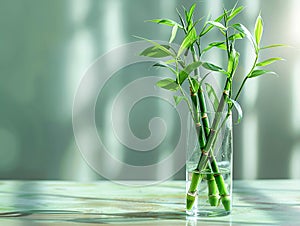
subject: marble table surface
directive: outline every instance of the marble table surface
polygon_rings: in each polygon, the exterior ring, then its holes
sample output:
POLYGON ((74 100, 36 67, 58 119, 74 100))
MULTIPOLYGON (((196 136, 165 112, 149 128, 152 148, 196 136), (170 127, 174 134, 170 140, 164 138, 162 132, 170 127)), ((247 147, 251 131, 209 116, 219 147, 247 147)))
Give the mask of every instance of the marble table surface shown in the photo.
POLYGON ((253 181, 234 181, 233 200, 233 211, 231 215, 223 217, 205 218, 198 218, 186 217, 184 210, 185 181, 170 181, 150 186, 126 186, 106 181, 91 182, 87 183, 63 181, 0 181, 0 225, 11 226, 20 225, 24 226, 47 225, 78 225, 82 226, 89 225, 118 225, 122 224, 131 225, 183 225, 187 226, 208 225, 300 225, 300 180, 257 180, 253 181))

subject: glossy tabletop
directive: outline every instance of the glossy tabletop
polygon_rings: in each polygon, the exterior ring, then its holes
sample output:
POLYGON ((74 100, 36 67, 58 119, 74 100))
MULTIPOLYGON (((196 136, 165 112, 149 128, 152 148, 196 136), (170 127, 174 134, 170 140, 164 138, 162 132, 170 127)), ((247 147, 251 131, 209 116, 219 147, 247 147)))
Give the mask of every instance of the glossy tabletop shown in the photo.
POLYGON ((149 186, 126 186, 106 181, 87 183, 60 181, 0 181, 0 225, 52 225, 118 225, 122 224, 133 225, 186 225, 190 226, 203 225, 300 225, 300 181, 292 180, 259 180, 255 181, 234 181, 233 200, 233 211, 231 215, 223 217, 205 218, 198 218, 186 217, 184 210, 185 181, 171 181, 149 186))

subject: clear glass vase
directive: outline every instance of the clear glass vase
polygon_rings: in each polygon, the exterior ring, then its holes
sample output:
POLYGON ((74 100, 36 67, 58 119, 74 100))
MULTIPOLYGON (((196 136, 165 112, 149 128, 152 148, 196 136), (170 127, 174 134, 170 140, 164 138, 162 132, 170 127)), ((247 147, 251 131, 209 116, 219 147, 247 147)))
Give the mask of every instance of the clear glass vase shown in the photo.
POLYGON ((186 176, 186 213, 191 216, 203 216, 208 217, 229 215, 232 209, 232 151, 233 147, 232 132, 232 119, 231 114, 226 113, 207 113, 208 121, 210 126, 206 132, 202 129, 202 136, 205 136, 204 139, 206 146, 202 147, 199 141, 200 130, 203 126, 198 128, 193 120, 189 119, 187 153, 186 176))

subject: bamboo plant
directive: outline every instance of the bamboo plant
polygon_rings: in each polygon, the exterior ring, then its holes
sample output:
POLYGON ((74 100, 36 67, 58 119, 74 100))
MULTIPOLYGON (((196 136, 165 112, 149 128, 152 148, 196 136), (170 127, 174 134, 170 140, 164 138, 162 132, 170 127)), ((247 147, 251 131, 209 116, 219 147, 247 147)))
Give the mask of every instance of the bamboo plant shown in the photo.
POLYGON ((227 190, 223 177, 220 173, 217 161, 214 156, 214 146, 220 130, 231 114, 233 108, 237 109, 238 123, 242 117, 242 110, 238 102, 241 92, 248 80, 267 74, 274 74, 274 72, 264 69, 264 67, 282 59, 278 57, 271 58, 260 61, 260 53, 267 49, 284 46, 280 44, 261 46, 261 40, 263 32, 263 21, 260 15, 257 17, 253 34, 242 24, 237 22, 238 16, 243 10, 243 6, 239 6, 235 5, 231 10, 224 9, 221 15, 215 19, 209 18, 205 20, 203 18, 197 19, 194 18, 196 3, 189 10, 183 9, 183 15, 178 11, 179 22, 169 19, 154 19, 149 21, 171 27, 171 35, 169 40, 169 44, 160 44, 152 40, 144 39, 150 42, 152 46, 144 50, 140 55, 149 57, 162 58, 168 57, 166 61, 159 61, 153 66, 167 68, 172 72, 173 77, 163 79, 157 82, 157 86, 175 92, 174 99, 176 106, 183 100, 188 105, 198 137, 200 158, 199 158, 197 167, 193 170, 192 177, 189 189, 186 195, 186 206, 187 210, 191 209, 194 203, 197 192, 198 185, 203 178, 202 171, 209 170, 211 174, 206 174, 208 186, 208 199, 211 206, 216 206, 221 203, 226 211, 230 211, 231 203, 231 198, 227 190), (236 42, 244 40, 251 43, 255 56, 252 63, 252 67, 244 74, 242 82, 235 81, 239 65, 240 53, 236 47, 236 42), (217 94, 213 87, 203 82, 208 76, 225 76, 225 82, 223 87, 223 91, 219 98, 216 98, 217 94), (204 60, 206 54, 216 50, 225 52, 227 67, 222 67, 213 62, 208 62, 204 60), (217 116, 211 121, 207 118, 208 105, 207 100, 211 100, 215 111, 220 113, 225 112, 226 116, 225 119, 217 116), (203 41, 212 30, 217 30, 223 39, 210 42, 207 46, 203 46, 203 41), (180 43, 180 47, 176 50, 171 44, 175 39, 179 32, 183 32, 184 37, 180 43), (183 88, 184 83, 188 83, 189 89, 188 95, 183 88), (192 55, 192 62, 188 62, 188 54, 192 55))

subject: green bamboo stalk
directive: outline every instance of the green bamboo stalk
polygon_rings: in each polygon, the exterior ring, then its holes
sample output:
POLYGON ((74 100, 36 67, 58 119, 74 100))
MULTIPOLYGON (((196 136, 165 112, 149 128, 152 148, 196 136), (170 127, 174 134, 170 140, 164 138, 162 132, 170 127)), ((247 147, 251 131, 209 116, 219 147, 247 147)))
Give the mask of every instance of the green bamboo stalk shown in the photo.
MULTIPOLYGON (((206 145, 204 139, 205 141, 208 137, 209 131, 209 121, 206 112, 206 105, 203 93, 198 91, 198 94, 192 92, 192 88, 191 91, 191 98, 193 103, 196 108, 197 112, 201 111, 201 117, 202 125, 204 125, 203 132, 201 128, 201 130, 198 135, 199 138, 200 150, 203 150, 206 145), (196 102, 198 98, 199 102, 196 102), (203 133, 204 130, 204 135, 203 133)), ((191 185, 189 189, 189 191, 187 195, 187 208, 188 210, 192 208, 195 198, 195 193, 199 183, 201 179, 201 175, 199 173, 202 171, 198 169, 193 172, 192 176, 191 185)), ((209 202, 211 206, 217 206, 218 203, 217 188, 216 182, 214 176, 210 173, 207 174, 208 192, 208 196, 209 202)), ((194 62, 198 61, 194 48, 192 48, 194 62)), ((198 76, 199 72, 197 68, 195 71, 195 75, 198 76)), ((206 168, 208 171, 212 171, 211 170, 207 164, 206 168)), ((199 118, 199 124, 201 124, 199 118)), ((201 91, 201 86, 200 89, 201 91)))

